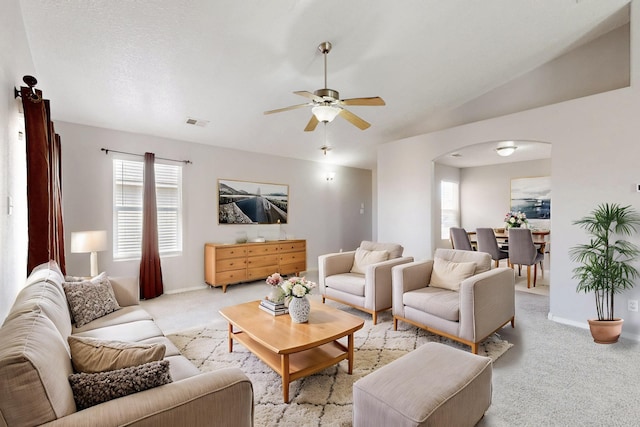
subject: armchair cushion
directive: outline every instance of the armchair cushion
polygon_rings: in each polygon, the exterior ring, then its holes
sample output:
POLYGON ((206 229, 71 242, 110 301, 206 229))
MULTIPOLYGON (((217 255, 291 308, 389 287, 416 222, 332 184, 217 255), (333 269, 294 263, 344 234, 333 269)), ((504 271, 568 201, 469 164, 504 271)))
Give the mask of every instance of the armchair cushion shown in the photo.
POLYGON ((437 317, 456 322, 460 319, 460 298, 458 292, 431 287, 425 287, 420 289, 408 292, 403 295, 403 304, 408 307, 427 313, 437 317))
POLYGON ((386 250, 389 254, 388 259, 393 259, 401 257, 403 253, 404 249, 400 244, 390 243, 377 242, 367 241, 362 241, 359 248, 366 250, 373 250, 377 251, 382 250, 386 250))
POLYGON ((430 284, 431 287, 441 288, 454 291, 458 291, 460 287, 460 283, 474 274, 476 269, 476 262, 454 262, 446 260, 442 258, 436 257, 434 261, 430 284))
POLYGON ((351 273, 344 273, 326 277, 325 282, 326 286, 340 291, 359 296, 364 296, 365 292, 365 276, 361 274, 351 273))
POLYGON ((389 252, 385 250, 368 250, 357 248, 355 253, 353 265, 350 272, 360 274, 365 274, 366 268, 369 265, 385 261, 389 259, 389 252))

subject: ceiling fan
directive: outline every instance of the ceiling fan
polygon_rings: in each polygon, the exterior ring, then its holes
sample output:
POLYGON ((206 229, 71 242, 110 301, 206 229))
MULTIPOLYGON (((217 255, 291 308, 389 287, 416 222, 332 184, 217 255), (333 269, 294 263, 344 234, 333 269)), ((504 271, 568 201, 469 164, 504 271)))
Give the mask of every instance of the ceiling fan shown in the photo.
POLYGON ((327 88, 327 55, 331 50, 332 46, 330 42, 323 42, 318 46, 318 50, 324 55, 324 88, 316 90, 312 93, 307 91, 295 91, 294 94, 305 97, 312 101, 305 103, 263 112, 266 114, 270 114, 282 112, 305 107, 312 107, 312 116, 304 130, 305 131, 314 131, 319 122, 329 123, 338 115, 357 127, 362 130, 369 128, 371 124, 344 108, 344 106, 381 106, 385 105, 384 99, 377 97, 340 99, 338 91, 327 88))

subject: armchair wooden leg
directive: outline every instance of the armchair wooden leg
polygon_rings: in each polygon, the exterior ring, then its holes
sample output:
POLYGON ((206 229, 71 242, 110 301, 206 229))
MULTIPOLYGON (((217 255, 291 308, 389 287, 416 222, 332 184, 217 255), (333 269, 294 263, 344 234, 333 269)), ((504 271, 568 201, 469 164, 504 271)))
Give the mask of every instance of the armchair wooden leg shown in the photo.
POLYGON ((516 316, 512 317, 511 321, 510 324, 511 322, 511 327, 514 328, 515 328, 515 317, 516 316))
POLYGON ((325 301, 325 298, 323 294, 322 298, 322 302, 324 305, 325 301))
POLYGON ((478 343, 475 343, 471 344, 471 352, 474 354, 478 354, 478 349, 479 345, 478 343))
POLYGON ((393 327, 394 331, 397 331, 398 319, 394 317, 393 320, 393 327))
POLYGON ((373 325, 376 325, 377 323, 377 312, 374 311, 372 314, 372 321, 373 325))

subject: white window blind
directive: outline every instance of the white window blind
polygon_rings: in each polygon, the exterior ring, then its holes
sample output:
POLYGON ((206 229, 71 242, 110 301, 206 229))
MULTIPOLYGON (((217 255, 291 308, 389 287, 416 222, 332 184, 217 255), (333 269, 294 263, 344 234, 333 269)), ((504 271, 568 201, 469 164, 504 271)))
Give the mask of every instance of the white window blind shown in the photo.
POLYGON ((452 227, 458 227, 460 214, 459 209, 459 184, 455 182, 441 181, 441 239, 446 240, 450 238, 449 233, 449 229, 452 227))
MULTIPOLYGON (((114 187, 114 259, 139 258, 141 254, 143 187, 143 175, 144 165, 142 161, 137 161, 113 159, 114 187)), ((182 205, 181 201, 182 183, 182 167, 164 164, 155 164, 156 191, 159 249, 160 255, 174 255, 182 252, 182 205)))

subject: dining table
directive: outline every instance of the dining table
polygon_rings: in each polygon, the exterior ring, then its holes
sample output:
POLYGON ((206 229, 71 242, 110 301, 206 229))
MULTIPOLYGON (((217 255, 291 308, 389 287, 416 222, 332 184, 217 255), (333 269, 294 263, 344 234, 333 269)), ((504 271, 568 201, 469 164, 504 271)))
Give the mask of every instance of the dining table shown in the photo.
MULTIPOLYGON (((532 229, 531 232, 534 245, 538 248, 539 252, 544 254, 545 252, 546 246, 549 242, 550 230, 546 229, 532 229)), ((508 245, 508 230, 502 228, 498 228, 493 230, 497 241, 499 245, 508 245)), ((473 246, 477 246, 477 240, 475 231, 468 231, 469 238, 473 246)))

